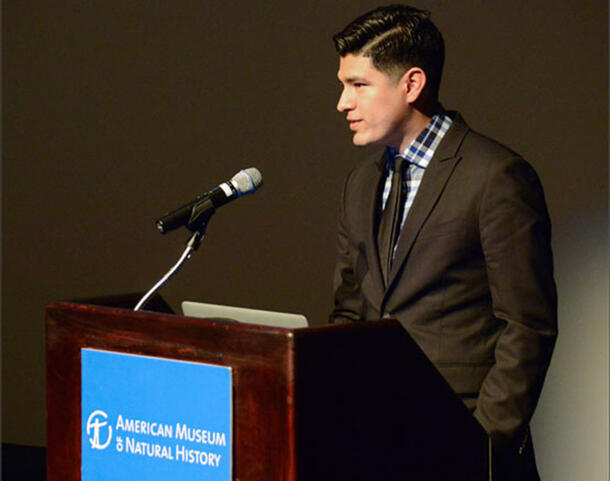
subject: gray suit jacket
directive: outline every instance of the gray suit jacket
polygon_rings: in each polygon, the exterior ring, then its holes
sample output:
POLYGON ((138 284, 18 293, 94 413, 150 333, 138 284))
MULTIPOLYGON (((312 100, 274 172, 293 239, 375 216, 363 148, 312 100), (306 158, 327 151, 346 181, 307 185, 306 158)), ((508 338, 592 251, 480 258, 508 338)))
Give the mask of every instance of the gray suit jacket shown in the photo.
POLYGON ((383 159, 363 164, 348 175, 343 191, 338 240, 338 260, 335 276, 335 307, 330 322, 369 320, 390 317, 398 319, 452 387, 462 398, 491 437, 498 464, 503 459, 513 467, 521 463, 520 479, 536 479, 538 475, 525 477, 525 471, 536 473, 532 454, 523 460, 523 453, 529 453, 528 424, 537 403, 556 337, 556 297, 550 241, 550 223, 540 182, 532 167, 511 150, 471 130, 458 113, 440 144, 426 171, 400 236, 387 287, 383 283, 376 244, 380 190, 384 177, 383 159))

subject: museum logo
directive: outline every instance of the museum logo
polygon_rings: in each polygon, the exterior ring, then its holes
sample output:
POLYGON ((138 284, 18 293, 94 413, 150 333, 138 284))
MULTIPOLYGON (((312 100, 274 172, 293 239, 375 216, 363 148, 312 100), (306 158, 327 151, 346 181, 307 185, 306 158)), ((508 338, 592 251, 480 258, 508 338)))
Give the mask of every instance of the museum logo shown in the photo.
POLYGON ((107 420, 108 416, 104 411, 98 410, 94 410, 90 415, 87 421, 86 428, 86 433, 89 438, 89 440, 92 449, 103 450, 110 444, 112 437, 112 426, 109 425, 107 420))

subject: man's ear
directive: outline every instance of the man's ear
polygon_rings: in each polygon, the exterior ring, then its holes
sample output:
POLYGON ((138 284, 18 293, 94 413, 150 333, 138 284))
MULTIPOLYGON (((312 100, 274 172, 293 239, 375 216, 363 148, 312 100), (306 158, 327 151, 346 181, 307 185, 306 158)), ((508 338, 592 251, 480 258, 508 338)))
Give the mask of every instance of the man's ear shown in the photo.
POLYGON ((409 104, 415 103, 421 96, 427 81, 425 72, 419 67, 413 67, 404 73, 400 80, 401 87, 404 89, 405 99, 409 104))

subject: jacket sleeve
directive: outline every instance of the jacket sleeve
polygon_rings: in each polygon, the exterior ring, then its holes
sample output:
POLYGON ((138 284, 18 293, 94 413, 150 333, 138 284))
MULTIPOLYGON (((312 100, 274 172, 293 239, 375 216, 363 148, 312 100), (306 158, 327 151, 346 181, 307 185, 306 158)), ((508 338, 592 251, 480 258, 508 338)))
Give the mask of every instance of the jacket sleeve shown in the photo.
POLYGON ((346 212, 346 201, 351 173, 347 177, 342 191, 339 220, 338 224, 337 257, 333 283, 334 291, 334 308, 329 318, 329 323, 343 323, 364 320, 365 303, 360 286, 361 277, 358 272, 358 266, 354 265, 355 261, 358 257, 355 252, 356 248, 350 235, 350 230, 346 212))
POLYGON ((495 363, 483 382, 474 415, 489 433, 495 452, 521 452, 527 440, 528 425, 538 400, 557 334, 557 302, 550 239, 551 227, 542 189, 538 177, 530 165, 517 156, 494 163, 489 169, 485 189, 482 195, 479 213, 479 228, 486 265, 494 316, 506 324, 495 346, 495 363))

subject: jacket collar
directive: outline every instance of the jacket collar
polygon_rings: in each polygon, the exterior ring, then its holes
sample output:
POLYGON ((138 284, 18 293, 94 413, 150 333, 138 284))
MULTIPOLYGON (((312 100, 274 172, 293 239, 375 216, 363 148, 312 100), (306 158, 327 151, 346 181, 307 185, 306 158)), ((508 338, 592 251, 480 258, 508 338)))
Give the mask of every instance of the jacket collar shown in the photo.
POLYGON ((386 298, 392 285, 401 274, 405 263, 416 239, 423 225, 436 204, 457 164, 460 160, 459 151, 469 129, 460 114, 452 111, 453 123, 441 141, 427 169, 409 212, 401 233, 390 273, 389 283, 386 287, 386 298))

